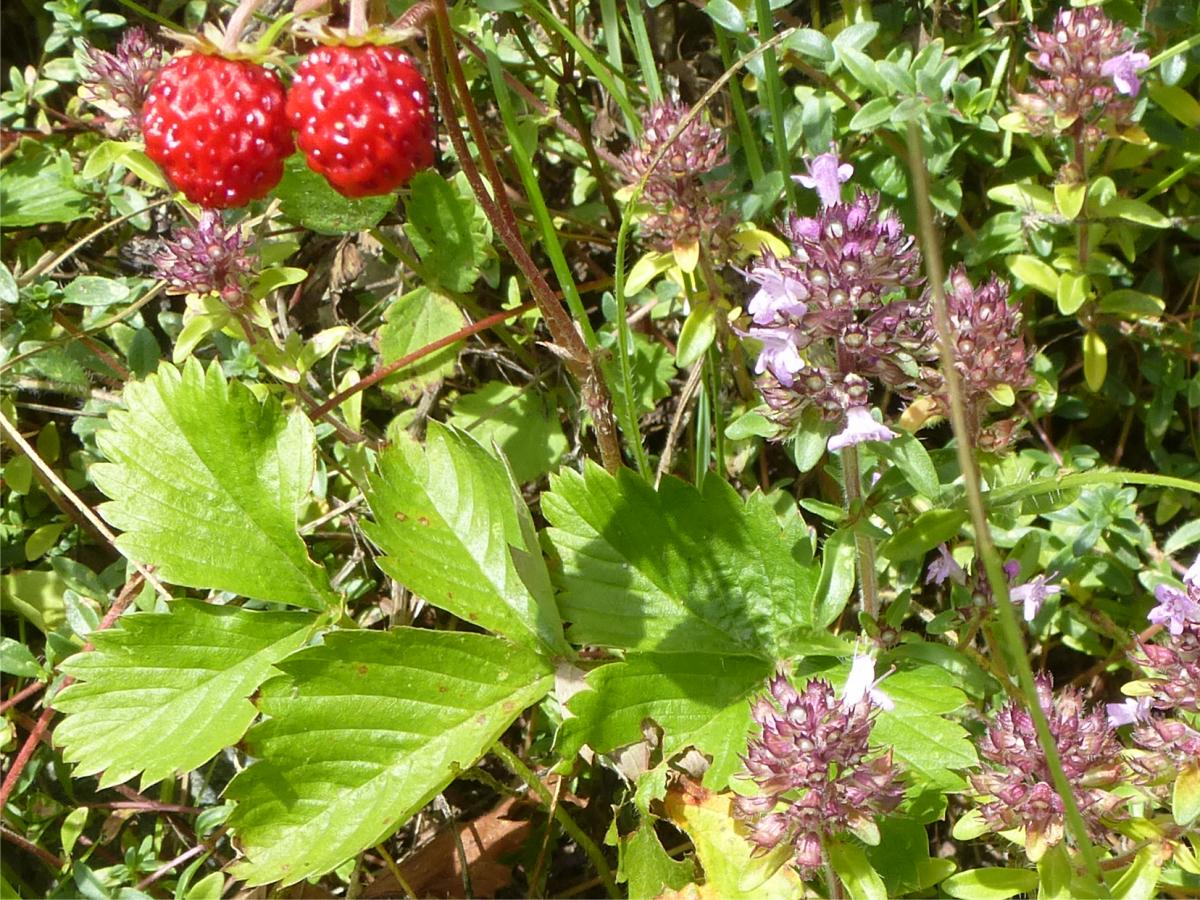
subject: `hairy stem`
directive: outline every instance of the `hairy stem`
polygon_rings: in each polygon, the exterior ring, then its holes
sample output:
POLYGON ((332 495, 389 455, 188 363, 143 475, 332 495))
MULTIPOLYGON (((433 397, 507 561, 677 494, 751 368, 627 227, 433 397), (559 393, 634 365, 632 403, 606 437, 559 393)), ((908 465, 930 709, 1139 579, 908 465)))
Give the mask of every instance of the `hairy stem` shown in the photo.
POLYGON ((954 342, 943 285, 945 276, 940 250, 941 245, 934 226, 919 126, 910 123, 909 134, 910 160, 919 225, 919 234, 930 290, 943 372, 950 397, 950 417, 968 505, 975 533, 976 545, 992 589, 1003 638, 1016 670, 1016 674, 1057 792, 1062 802, 1067 826, 1087 871, 1099 886, 1103 884, 1094 849, 1037 694, 1034 678, 1008 589, 1008 581, 990 531, 966 417, 966 406, 954 359, 954 342))

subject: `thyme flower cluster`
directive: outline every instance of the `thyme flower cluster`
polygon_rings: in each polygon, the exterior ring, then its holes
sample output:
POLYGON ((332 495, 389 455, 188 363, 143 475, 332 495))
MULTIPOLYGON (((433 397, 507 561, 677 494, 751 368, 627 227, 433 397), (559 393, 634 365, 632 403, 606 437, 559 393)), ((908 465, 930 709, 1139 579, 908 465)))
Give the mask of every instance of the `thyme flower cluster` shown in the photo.
POLYGON ((872 688, 873 660, 857 658, 842 699, 836 698, 833 686, 824 679, 811 679, 800 694, 781 673, 770 680, 768 693, 753 704, 752 716, 762 732, 750 740, 744 767, 761 790, 758 796, 738 796, 734 802, 734 815, 750 824, 749 839, 758 852, 768 852, 783 843, 791 843, 802 877, 809 877, 823 865, 822 840, 850 831, 865 837, 875 833, 874 816, 896 809, 904 790, 890 749, 883 754, 871 753, 867 743, 877 709, 891 705, 885 695, 872 688))
MULTIPOLYGON (((1064 835, 1064 814, 1062 801, 1054 787, 1047 761, 1029 712, 1016 702, 1007 703, 996 715, 977 747, 986 767, 969 778, 978 796, 980 813, 992 830, 1024 829, 1026 854, 1035 862, 1048 850, 1061 842, 1064 835)), ((1102 709, 1086 710, 1080 691, 1066 687, 1055 696, 1051 677, 1042 674, 1037 679, 1038 703, 1047 718, 1068 781, 1072 785, 1075 799, 1091 835, 1099 840, 1103 835, 1102 819, 1115 814, 1122 799, 1111 791, 1125 780, 1128 772, 1116 734, 1102 709)))
MULTIPOLYGON (((856 189, 853 199, 843 202, 840 187, 854 171, 831 151, 810 162, 810 174, 797 179, 816 190, 823 206, 812 218, 789 214, 781 226, 792 252, 782 257, 765 251, 745 275, 756 290, 746 304, 751 322, 743 334, 762 343, 755 369, 764 399, 778 423, 791 427, 806 407, 815 407, 826 421, 841 423, 844 430, 829 441, 831 451, 866 440, 890 440, 895 434, 872 418, 870 407, 873 384, 910 401, 924 398, 924 417, 947 414, 949 396, 937 360, 929 292, 921 293, 921 255, 895 211, 881 211, 879 195, 856 189)), ((993 276, 981 289, 973 286, 962 266, 952 271, 948 302, 955 339, 956 367, 963 379, 971 425, 983 447, 998 448, 1010 442, 1016 422, 983 426, 986 407, 1031 384, 1019 309, 1008 305, 1008 287, 993 276)))
POLYGON ((663 158, 650 174, 642 196, 651 209, 639 222, 640 233, 658 250, 667 251, 683 248, 698 242, 711 259, 723 262, 732 255, 731 236, 735 220, 719 196, 723 184, 706 182, 701 178, 727 162, 725 137, 722 131, 697 116, 688 123, 673 143, 669 138, 690 110, 684 103, 665 102, 652 105, 643 114, 641 140, 627 151, 622 158, 634 183, 641 180, 663 147, 667 148, 663 158))
POLYGON ((1108 704, 1109 719, 1114 726, 1133 725, 1132 740, 1145 752, 1134 759, 1134 766, 1153 779, 1172 776, 1182 767, 1196 765, 1200 757, 1200 733, 1182 718, 1180 714, 1200 715, 1200 559, 1185 576, 1183 590, 1163 583, 1155 591, 1157 603, 1148 620, 1163 627, 1163 642, 1139 641, 1129 658, 1145 675, 1138 683, 1140 696, 1128 699, 1122 704, 1108 704))
POLYGON ((1049 31, 1033 31, 1028 40, 1030 48, 1027 58, 1043 74, 1031 76, 1032 93, 1016 95, 1017 106, 1024 114, 1031 131, 1036 134, 1052 134, 1074 126, 1089 146, 1094 146, 1105 135, 1104 122, 1120 124, 1128 120, 1133 107, 1132 99, 1140 90, 1139 72, 1149 65, 1149 55, 1134 50, 1135 42, 1125 37, 1123 28, 1109 19, 1097 5, 1078 9, 1061 9, 1049 31))
POLYGON ((247 252, 251 241, 235 226, 227 226, 217 211, 205 210, 195 227, 182 227, 174 230, 170 239, 163 242, 151 257, 160 278, 167 282, 173 292, 205 294, 215 292, 230 306, 238 306, 246 300, 248 276, 254 267, 255 258, 247 252))
POLYGON ((163 63, 163 50, 149 38, 144 29, 136 26, 126 31, 112 53, 88 45, 83 51, 82 83, 78 93, 82 99, 104 112, 109 120, 105 129, 114 136, 139 132, 142 106, 163 63))

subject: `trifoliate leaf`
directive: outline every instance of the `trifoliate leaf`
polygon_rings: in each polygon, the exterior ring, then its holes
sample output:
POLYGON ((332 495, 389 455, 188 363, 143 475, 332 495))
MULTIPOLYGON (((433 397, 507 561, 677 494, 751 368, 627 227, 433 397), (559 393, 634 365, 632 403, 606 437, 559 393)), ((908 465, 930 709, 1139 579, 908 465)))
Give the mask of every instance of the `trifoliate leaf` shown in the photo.
POLYGON ((153 565, 162 580, 189 587, 227 591, 253 598, 321 609, 335 601, 325 570, 313 563, 297 530, 298 507, 309 490, 314 471, 314 435, 312 425, 298 409, 286 414, 276 399, 261 402, 244 384, 227 382, 215 362, 206 373, 193 358, 181 372, 167 363, 145 381, 130 383, 123 394, 128 410, 110 413, 111 429, 97 433, 97 443, 111 462, 92 466, 90 476, 112 500, 99 509, 111 525, 123 531, 117 546, 142 563, 153 565))
POLYGON ((239 741, 257 713, 248 698, 270 674, 272 664, 302 645, 314 620, 310 613, 258 612, 178 600, 168 613, 129 614, 116 627, 90 634, 96 650, 69 657, 61 670, 80 679, 55 697, 54 707, 67 715, 55 732, 55 744, 64 747, 64 759, 77 764, 74 774, 77 778, 101 772, 100 787, 123 783, 141 772, 143 788, 167 777, 199 767, 223 749, 239 741))
POLYGON ((543 696, 554 683, 551 665, 530 651, 491 636, 402 628, 389 632, 334 632, 321 645, 303 650, 279 664, 286 676, 265 685, 258 707, 271 718, 251 730, 245 741, 256 762, 232 781, 226 794, 237 803, 230 820, 246 857, 234 869, 250 886, 280 881, 287 885, 324 872, 389 836, 488 749, 525 708, 543 696))

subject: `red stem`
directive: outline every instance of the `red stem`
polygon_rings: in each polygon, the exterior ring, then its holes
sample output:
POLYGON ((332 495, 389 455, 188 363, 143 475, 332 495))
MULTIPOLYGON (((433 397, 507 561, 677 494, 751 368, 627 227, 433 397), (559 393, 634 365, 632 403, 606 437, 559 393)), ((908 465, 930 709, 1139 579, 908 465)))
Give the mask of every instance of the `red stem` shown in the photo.
POLYGON ((43 682, 34 682, 17 692, 13 697, 0 703, 0 714, 5 712, 17 704, 43 690, 47 685, 43 682))
MULTIPOLYGON (((46 731, 55 712, 52 706, 46 706, 21 748, 0 788, 0 810, 5 806, 20 777, 46 731)), ((143 577, 139 572, 125 586, 95 631, 101 631, 110 627, 128 606, 143 582, 143 577)), ((68 675, 62 682, 63 689, 76 680, 68 675)), ((89 640, 84 646, 82 652, 90 652, 94 646, 89 640)))
POLYGON ((321 417, 353 395, 375 384, 424 357, 474 334, 487 329, 504 321, 534 309, 538 305, 531 301, 516 308, 491 315, 410 353, 391 363, 379 368, 355 384, 351 385, 310 412, 310 418, 316 419, 321 417))

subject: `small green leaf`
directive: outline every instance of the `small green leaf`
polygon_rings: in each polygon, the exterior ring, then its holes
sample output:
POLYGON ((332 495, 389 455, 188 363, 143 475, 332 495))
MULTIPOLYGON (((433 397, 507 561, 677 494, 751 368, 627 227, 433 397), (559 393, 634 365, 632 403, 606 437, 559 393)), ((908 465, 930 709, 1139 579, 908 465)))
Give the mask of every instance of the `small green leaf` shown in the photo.
POLYGON ((225 876, 220 872, 212 872, 190 887, 185 896, 185 900, 220 900, 224 892, 225 876))
POLYGON ((819 610, 814 624, 823 627, 834 621, 842 612, 852 593, 856 582, 857 552, 854 531, 848 527, 836 529, 825 541, 822 552, 822 565, 816 593, 819 600, 819 610))
POLYGON ((750 410, 732 421, 726 426, 725 433, 726 438, 736 441, 743 440, 756 436, 765 437, 773 437, 779 432, 779 426, 757 410, 750 410))
POLYGON ((832 866, 846 888, 850 897, 856 900, 887 900, 888 895, 883 880, 871 865, 863 849, 853 844, 840 840, 833 839, 826 841, 825 846, 832 866))
POLYGON ((421 258, 423 273, 431 287, 441 286, 449 291, 460 293, 469 289, 478 278, 491 238, 491 228, 475 197, 463 182, 448 181, 436 172, 428 170, 418 174, 412 179, 405 203, 408 220, 404 226, 405 233, 421 258))
POLYGON ((1055 201, 1060 214, 1067 220, 1072 220, 1076 219, 1083 206, 1087 192, 1087 183, 1058 183, 1053 188, 1055 201))
POLYGON ((258 705, 267 718, 246 735, 247 753, 256 760, 233 780, 225 792, 237 805, 229 821, 239 838, 244 855, 232 872, 252 886, 281 881, 285 886, 328 871, 389 836, 481 756, 528 706, 543 697, 554 682, 550 663, 526 649, 492 636, 402 627, 389 631, 336 631, 325 636, 323 644, 305 649, 276 664, 286 675, 264 685, 258 705))
POLYGON ((910 434, 902 434, 891 441, 879 443, 876 447, 877 454, 893 463, 904 475, 906 480, 920 495, 932 500, 940 494, 941 488, 936 469, 928 452, 917 438, 910 434))
MULTIPOLYGON (((384 323, 378 331, 381 364, 386 365, 452 334, 466 326, 465 317, 453 300, 434 290, 421 286, 397 299, 384 313, 384 323)), ((456 367, 460 342, 456 342, 423 357, 384 380, 381 384, 388 394, 413 403, 422 393, 439 385, 456 367)))
POLYGON ((96 650, 71 656, 60 668, 79 680, 56 696, 53 707, 67 715, 55 731, 55 743, 64 747, 64 759, 75 764, 76 778, 101 773, 101 788, 119 784, 142 773, 142 788, 175 774, 195 769, 241 738, 257 713, 248 698, 269 675, 273 663, 303 645, 314 620, 310 614, 250 611, 182 599, 172 604, 170 613, 137 613, 123 617, 116 627, 90 635, 96 650))
POLYGON ((256 299, 261 299, 280 288, 301 283, 307 278, 308 274, 305 269, 294 267, 276 266, 267 269, 260 274, 251 289, 251 295, 256 299))
POLYGON ((649 285, 657 276, 671 268, 675 262, 673 254, 656 251, 650 251, 638 260, 629 271, 624 286, 626 295, 631 297, 637 294, 649 285))
POLYGON ((993 187, 987 191, 988 198, 1006 205, 1047 215, 1057 215, 1058 211, 1053 192, 1038 185, 1027 183, 1014 183, 993 187))
POLYGON ((130 288, 122 282, 107 278, 86 275, 77 277, 67 284, 63 293, 63 302, 77 305, 103 307, 116 304, 124 301, 130 296, 130 288))
POLYGON ((425 445, 405 439, 380 457, 378 473, 370 477, 367 496, 375 522, 362 524, 365 532, 387 554, 376 561, 381 569, 435 606, 549 655, 568 655, 550 585, 527 510, 502 463, 461 432, 431 422, 425 445))
POLYGON ((24 547, 25 559, 30 562, 37 560, 55 546, 66 527, 66 523, 58 522, 40 526, 33 531, 26 540, 24 547))
POLYGON ((1168 228, 1171 224, 1171 220, 1143 201, 1127 198, 1116 198, 1104 205, 1101 210, 1102 215, 1121 219, 1154 228, 1168 228))
POLYGON ((295 153, 285 161, 284 176, 273 193, 279 200, 282 213, 297 224, 320 234, 338 236, 367 230, 374 226, 396 206, 396 196, 391 194, 350 200, 336 192, 322 176, 308 168, 303 155, 295 153))
POLYGON ((1083 274, 1064 272, 1059 277, 1056 295, 1056 302, 1059 310, 1065 315, 1073 315, 1084 303, 1089 297, 1091 290, 1090 276, 1083 274))
POLYGON ((86 807, 78 807, 70 812, 64 819, 60 829, 60 840, 64 857, 70 858, 73 849, 79 837, 83 832, 90 810, 86 807))
POLYGON ((45 670, 26 646, 17 640, 4 636, 0 636, 0 672, 19 677, 42 679, 46 675, 45 670))
POLYGON ((1127 289, 1119 289, 1107 293, 1100 301, 1098 308, 1100 312, 1122 316, 1129 319, 1150 318, 1158 317, 1165 309, 1165 302, 1159 297, 1139 291, 1127 289))
POLYGON ((110 412, 111 428, 97 433, 97 443, 110 462, 94 465, 88 474, 111 499, 99 509, 110 524, 123 531, 117 546, 143 563, 154 565, 163 580, 189 587, 223 590, 254 598, 320 609, 335 601, 325 570, 311 561, 297 530, 298 508, 313 482, 315 441, 311 423, 298 409, 286 414, 274 397, 262 403, 247 386, 226 380, 217 362, 206 371, 192 358, 182 372, 165 362, 153 377, 126 385, 123 397, 129 409, 110 412))
POLYGON ((830 62, 834 60, 835 54, 833 43, 821 32, 811 28, 800 28, 783 41, 783 46, 821 62, 830 62))
POLYGON ((1172 802, 1172 811, 1175 823, 1183 827, 1189 827, 1200 815, 1200 763, 1191 763, 1180 768, 1173 787, 1172 802))
POLYGON ((688 368, 705 353, 716 337, 717 330, 716 307, 709 303, 696 303, 686 319, 679 336, 676 355, 676 365, 680 368, 688 368))
POLYGON ((1162 870, 1164 856, 1162 843, 1155 843, 1141 849, 1111 889, 1111 897, 1115 900, 1153 900, 1160 895, 1156 889, 1162 870))
POLYGON ((903 526, 880 547, 880 554, 885 558, 895 562, 919 558, 938 545, 955 537, 969 516, 964 510, 930 509, 918 515, 910 524, 903 526))
POLYGON ((1200 102, 1188 91, 1175 85, 1160 85, 1151 85, 1149 91, 1150 97, 1155 103, 1188 128, 1195 128, 1200 125, 1200 102))
POLYGON ((869 101, 859 109, 849 123, 849 129, 856 131, 871 130, 892 119, 894 104, 890 97, 878 97, 869 101))
POLYGON ((91 206, 87 196, 76 189, 76 182, 68 164, 65 169, 58 163, 63 159, 48 148, 38 146, 32 141, 22 141, 18 146, 18 153, 0 169, 0 207, 3 211, 3 228, 19 228, 43 224, 71 222, 91 215, 91 206))
POLYGON ((12 305, 17 303, 19 299, 19 289, 15 279, 10 269, 4 263, 0 262, 0 304, 12 305))
POLYGON ((941 883, 940 888, 952 897, 968 900, 1005 900, 1018 894, 1034 892, 1038 884, 1038 874, 1032 870, 1007 868, 985 868, 968 870, 955 874, 941 883))
POLYGON ((709 0, 704 7, 704 12, 717 24, 728 31, 737 34, 744 34, 747 30, 746 21, 740 10, 729 0, 709 0))
POLYGON ((1034 257, 1026 255, 1009 256, 1006 261, 1012 274, 1025 284, 1031 286, 1052 298, 1057 299, 1059 282, 1059 276, 1049 265, 1034 257))
POLYGON ((1085 381, 1091 391, 1098 392, 1104 384, 1107 372, 1107 347, 1102 337, 1096 331, 1088 331, 1083 338, 1084 369, 1085 381))

